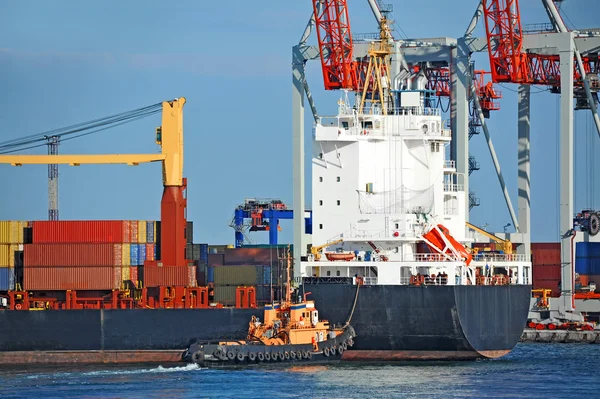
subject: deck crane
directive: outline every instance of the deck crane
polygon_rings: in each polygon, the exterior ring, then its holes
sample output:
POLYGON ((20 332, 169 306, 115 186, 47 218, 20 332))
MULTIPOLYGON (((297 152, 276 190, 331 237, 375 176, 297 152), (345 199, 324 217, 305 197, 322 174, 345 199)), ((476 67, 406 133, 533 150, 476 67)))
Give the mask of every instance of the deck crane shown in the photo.
POLYGON ((187 179, 183 178, 183 109, 186 99, 182 97, 177 99, 162 102, 162 125, 156 129, 156 143, 161 146, 161 153, 155 154, 130 154, 64 155, 0 155, 0 164, 9 164, 13 166, 55 164, 67 164, 73 166, 77 166, 85 164, 117 164, 138 165, 142 163, 157 162, 162 162, 164 192, 161 201, 161 260, 165 266, 186 266, 187 262, 185 258, 186 234, 186 213, 187 201, 186 197, 187 179))
POLYGON ((313 9, 320 52, 325 90, 344 90, 353 91, 360 95, 359 112, 363 112, 378 103, 384 114, 394 105, 394 98, 388 94, 391 84, 390 71, 392 49, 392 37, 387 18, 378 11, 377 5, 370 1, 372 8, 378 19, 380 26, 380 36, 379 40, 372 42, 369 48, 367 59, 358 60, 354 59, 353 46, 346 0, 313 0, 313 9))
POLYGON ((470 223, 466 222, 466 226, 470 229, 475 231, 489 238, 502 246, 502 250, 503 250, 505 254, 513 254, 513 245, 511 241, 500 238, 495 235, 484 230, 470 223))

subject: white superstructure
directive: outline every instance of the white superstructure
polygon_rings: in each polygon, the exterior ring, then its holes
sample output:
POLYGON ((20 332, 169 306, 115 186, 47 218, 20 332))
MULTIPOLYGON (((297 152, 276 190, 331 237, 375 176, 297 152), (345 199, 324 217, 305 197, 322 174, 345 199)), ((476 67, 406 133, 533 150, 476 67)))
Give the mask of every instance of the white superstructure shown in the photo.
MULTIPOLYGON (((424 276, 443 275, 443 283, 456 284, 494 283, 493 275, 503 273, 513 284, 531 284, 531 264, 521 255, 481 255, 467 266, 463 257, 453 249, 432 254, 423 240, 423 235, 439 224, 444 225, 458 242, 467 243, 472 241, 465 225, 465 203, 467 197, 462 186, 456 184, 456 171, 453 162, 445 159, 446 149, 451 140, 450 130, 446 129, 439 110, 426 106, 424 90, 397 92, 396 107, 384 114, 373 106, 368 113, 360 114, 350 103, 345 92, 339 100, 338 115, 320 118, 313 131, 312 186, 313 231, 312 238, 313 247, 323 247, 308 256, 308 261, 302 263, 303 276, 330 277, 362 277, 367 284, 409 284, 419 274, 424 276), (329 260, 338 257, 352 260, 329 260), (476 275, 489 277, 477 280, 476 275)), ((440 279, 428 280, 431 284, 440 283, 440 279)))

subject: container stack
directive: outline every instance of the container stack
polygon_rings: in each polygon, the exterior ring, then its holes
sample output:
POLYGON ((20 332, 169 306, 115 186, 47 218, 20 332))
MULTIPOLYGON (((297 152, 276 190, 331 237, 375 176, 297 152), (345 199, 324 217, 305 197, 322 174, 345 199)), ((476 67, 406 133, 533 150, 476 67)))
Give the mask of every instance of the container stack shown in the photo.
POLYGON ((561 292, 560 286, 561 274, 561 254, 560 243, 531 243, 532 265, 533 289, 552 289, 551 297, 559 297, 561 292))
MULTIPOLYGON (((235 305, 236 287, 241 286, 255 286, 258 305, 263 305, 278 297, 278 284, 280 280, 285 278, 285 262, 280 260, 286 253, 287 246, 271 246, 265 245, 242 248, 224 248, 224 253, 209 253, 208 258, 206 275, 207 283, 214 283, 214 300, 225 305, 235 305)), ((292 276, 293 271, 289 271, 292 276)))
MULTIPOLYGON (((37 291, 68 290, 110 290, 124 288, 130 284, 138 285, 139 268, 147 260, 154 260, 156 252, 156 221, 128 221, 40 221, 32 222, 32 243, 24 246, 23 279, 24 289, 37 291)), ((28 235, 25 228, 24 236, 28 235)))
POLYGON ((26 237, 25 230, 29 228, 28 222, 18 221, 0 221, 0 291, 15 290, 15 280, 16 270, 22 265, 23 245, 26 237))
POLYGON ((580 282, 582 286, 588 286, 591 281, 600 285, 600 243, 592 242, 579 242, 576 244, 575 265, 575 270, 579 275, 580 282))

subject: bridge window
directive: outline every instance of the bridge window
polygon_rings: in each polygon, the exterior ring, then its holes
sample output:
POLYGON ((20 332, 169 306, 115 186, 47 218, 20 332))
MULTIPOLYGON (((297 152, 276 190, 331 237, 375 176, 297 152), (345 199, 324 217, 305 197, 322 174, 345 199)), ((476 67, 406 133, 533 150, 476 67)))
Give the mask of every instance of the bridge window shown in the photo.
POLYGON ((323 224, 319 224, 319 229, 323 229, 323 224))
POLYGON ((323 205, 323 201, 321 200, 319 200, 319 205, 322 206, 323 205))
POLYGON ((341 180, 340 176, 337 176, 337 182, 340 182, 341 180))
POLYGON ((337 200, 337 205, 340 206, 341 202, 340 200, 337 200))
POLYGON ((319 159, 323 159, 323 153, 319 153, 319 159))
POLYGON ((319 177, 319 182, 323 182, 323 177, 319 177))

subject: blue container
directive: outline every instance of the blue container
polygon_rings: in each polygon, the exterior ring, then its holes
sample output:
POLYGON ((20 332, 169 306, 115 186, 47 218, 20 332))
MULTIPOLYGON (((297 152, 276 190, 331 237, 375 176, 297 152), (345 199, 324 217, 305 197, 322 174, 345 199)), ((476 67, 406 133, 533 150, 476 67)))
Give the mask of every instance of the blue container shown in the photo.
POLYGON ((262 281, 259 283, 267 285, 271 283, 271 266, 263 266, 262 275, 262 281))
POLYGON ((138 260, 139 262, 139 245, 137 244, 130 244, 130 261, 132 266, 134 266, 139 265, 138 260))
POLYGON ((0 291, 6 291, 13 290, 15 289, 14 272, 14 268, 11 268, 3 267, 1 268, 0 269, 0 291))
POLYGON ((200 244, 200 258, 199 260, 204 262, 207 263, 208 261, 208 244, 200 244))
POLYGON ((154 221, 147 221, 146 224, 146 242, 149 243, 154 243, 155 241, 155 226, 154 221))
POLYGON ((214 283, 214 267, 212 266, 207 266, 207 270, 206 277, 207 283, 214 283))
POLYGON ((588 258, 584 258, 576 257, 575 262, 575 272, 581 275, 586 275, 591 274, 590 271, 590 259, 588 258))
POLYGON ((139 244, 138 249, 138 265, 143 265, 145 260, 146 260, 146 245, 144 244, 139 244))
POLYGON ((600 258, 600 243, 592 242, 577 242, 576 245, 576 258, 600 258))

